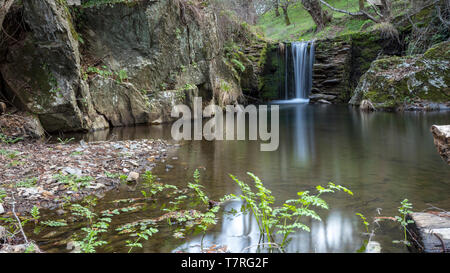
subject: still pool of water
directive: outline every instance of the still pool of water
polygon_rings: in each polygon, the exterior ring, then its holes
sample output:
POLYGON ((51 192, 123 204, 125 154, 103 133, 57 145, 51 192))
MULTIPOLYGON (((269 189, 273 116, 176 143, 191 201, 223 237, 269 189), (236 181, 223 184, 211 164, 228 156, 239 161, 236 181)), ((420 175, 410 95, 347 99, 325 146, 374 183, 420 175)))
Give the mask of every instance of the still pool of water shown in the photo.
MULTIPOLYGON (((341 193, 324 197, 330 207, 329 211, 317 210, 324 221, 306 221, 311 227, 311 233, 301 232, 294 235, 286 250, 290 252, 356 252, 367 238, 364 227, 355 213, 359 212, 370 218, 377 216, 394 216, 401 201, 406 197, 413 203, 415 210, 420 211, 433 206, 446 209, 450 209, 450 169, 439 156, 434 145, 430 129, 433 124, 450 124, 450 112, 422 113, 418 112, 396 113, 364 113, 346 106, 297 104, 280 106, 280 145, 278 151, 261 153, 259 141, 184 141, 176 152, 170 155, 167 161, 158 165, 153 172, 164 182, 183 187, 191 179, 193 171, 198 168, 201 174, 201 182, 211 199, 217 199, 226 194, 239 193, 239 189, 228 175, 232 174, 247 182, 251 182, 246 173, 251 172, 260 177, 267 188, 271 189, 278 202, 297 197, 296 192, 314 189, 316 185, 325 185, 330 181, 348 187, 354 192, 354 197, 341 193), (165 165, 169 164, 174 167, 167 171, 165 165)), ((206 247, 213 245, 224 246, 231 252, 253 252, 259 240, 256 224, 248 214, 236 217, 221 217, 219 222, 205 237, 203 242, 206 247)), ((182 240, 173 238, 167 227, 161 227, 157 234, 136 251, 149 252, 172 252, 176 251, 199 252, 202 236, 191 236, 182 240)), ((145 127, 121 128, 88 134, 81 137, 88 141, 96 140, 157 138, 170 140, 170 125, 145 127)), ((379 224, 372 224, 376 229, 374 240, 381 244, 382 252, 408 252, 406 247, 391 243, 395 240, 402 240, 403 232, 394 224, 385 221, 379 224)), ((64 251, 64 243, 77 228, 73 227, 57 234, 40 236, 36 239, 46 251, 64 251)), ((99 209, 105 209, 107 203, 114 199, 138 197, 141 192, 125 187, 107 194, 99 203, 99 209)), ((112 234, 105 238, 111 243, 100 251, 111 252, 126 252, 125 241, 129 237, 112 234)), ((159 212, 150 210, 128 215, 120 215, 117 221, 124 223, 155 216, 159 212)), ((226 210, 233 208, 240 210, 240 201, 225 203, 226 210)))

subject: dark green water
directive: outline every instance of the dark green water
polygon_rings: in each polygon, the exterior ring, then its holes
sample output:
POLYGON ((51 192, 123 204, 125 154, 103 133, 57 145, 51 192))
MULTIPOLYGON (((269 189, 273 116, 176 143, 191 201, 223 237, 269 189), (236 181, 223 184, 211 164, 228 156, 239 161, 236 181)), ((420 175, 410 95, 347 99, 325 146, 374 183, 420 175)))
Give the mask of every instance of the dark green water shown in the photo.
MULTIPOLYGON (((245 172, 252 172, 261 178, 279 202, 296 197, 298 191, 313 190, 316 185, 325 185, 330 181, 350 188, 354 193, 353 197, 341 193, 324 197, 330 207, 329 211, 318 211, 324 221, 310 221, 311 231, 297 233, 287 248, 287 252, 356 252, 367 237, 362 234, 365 230, 355 213, 359 212, 370 218, 377 216, 394 216, 401 201, 406 197, 412 202, 416 211, 427 209, 431 205, 446 209, 450 209, 450 169, 439 156, 434 145, 430 129, 433 124, 450 124, 450 112, 422 113, 363 113, 345 106, 282 105, 280 109, 280 145, 278 150, 273 152, 260 152, 260 143, 256 141, 194 141, 182 142, 180 148, 164 163, 159 164, 154 171, 161 181, 184 187, 196 168, 200 168, 201 182, 212 199, 231 193, 239 194, 238 186, 229 178, 229 174, 237 175, 241 180, 251 181, 245 172), (165 164, 173 165, 173 169, 165 170, 165 164), (381 215, 377 215, 377 209, 381 209, 381 215)), ((204 246, 216 245, 225 246, 231 252, 245 252, 247 247, 258 244, 259 237, 256 224, 249 216, 222 217, 217 226, 208 233, 204 240, 204 246)), ((160 232, 144 244, 144 248, 134 250, 145 252, 199 251, 201 236, 192 236, 182 240, 173 238, 167 227, 160 227, 160 232)), ((82 136, 87 140, 159 138, 170 140, 170 125, 116 129, 82 136)), ((402 240, 403 233, 397 225, 385 220, 377 229, 373 239, 381 244, 382 252, 408 252, 407 248, 401 245, 392 244, 392 240, 402 240)), ((46 251, 63 251, 64 243, 77 228, 71 228, 43 239, 46 229, 37 239, 46 251)), ((107 208, 110 200, 140 196, 140 191, 124 187, 116 191, 110 192, 98 204, 99 209, 107 208)), ((125 252, 129 249, 124 246, 128 237, 113 234, 105 238, 111 243, 100 251, 111 252, 125 252)), ((119 216, 115 221, 124 223, 152 217, 160 214, 159 210, 150 208, 142 212, 119 216)), ((227 209, 240 209, 240 202, 230 202, 225 205, 227 209)))

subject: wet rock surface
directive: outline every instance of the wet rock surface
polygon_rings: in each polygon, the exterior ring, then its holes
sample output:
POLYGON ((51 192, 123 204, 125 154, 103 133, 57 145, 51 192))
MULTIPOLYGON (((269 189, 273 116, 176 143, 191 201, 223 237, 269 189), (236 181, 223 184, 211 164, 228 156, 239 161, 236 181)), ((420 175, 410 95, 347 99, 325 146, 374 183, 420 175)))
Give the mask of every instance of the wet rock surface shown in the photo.
POLYGON ((441 126, 433 125, 431 129, 434 139, 434 143, 437 148, 438 151, 442 158, 446 163, 450 165, 450 125, 445 125, 441 126))
POLYGON ((411 240, 415 246, 420 252, 433 253, 444 253, 450 251, 450 213, 446 212, 429 212, 425 213, 413 213, 407 216, 415 222, 410 225, 410 235, 413 240, 411 240))
POLYGON ((16 211, 21 213, 30 211, 34 205, 44 208, 57 209, 67 200, 75 201, 89 195, 96 195, 101 197, 103 193, 116 187, 123 181, 130 179, 134 181, 139 178, 139 174, 153 168, 159 160, 166 158, 168 150, 175 147, 160 140, 137 140, 133 141, 97 142, 87 143, 83 142, 71 144, 53 144, 37 142, 21 142, 14 144, 0 144, 0 169, 5 170, 0 173, 0 188, 6 192, 3 204, 4 210, 9 214, 13 195, 16 201, 16 211))

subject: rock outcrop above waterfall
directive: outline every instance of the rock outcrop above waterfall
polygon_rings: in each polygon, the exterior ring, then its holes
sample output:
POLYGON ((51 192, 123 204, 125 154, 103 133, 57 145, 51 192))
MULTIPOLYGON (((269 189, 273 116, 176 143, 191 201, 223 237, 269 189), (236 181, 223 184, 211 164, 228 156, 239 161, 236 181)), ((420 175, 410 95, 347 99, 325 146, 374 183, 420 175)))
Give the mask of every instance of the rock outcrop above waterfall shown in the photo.
MULTIPOLYGON (((242 98, 241 79, 225 56, 224 45, 226 41, 221 35, 222 30, 213 8, 203 5, 197 1, 172 0, 164 1, 137 1, 130 3, 100 4, 77 7, 78 12, 73 14, 63 1, 43 0, 23 1, 22 13, 27 26, 20 40, 9 43, 4 60, 0 65, 0 70, 5 88, 1 91, 17 106, 37 116, 47 132, 64 131, 93 130, 114 126, 154 123, 170 121, 171 106, 178 103, 188 103, 187 99, 197 94, 208 100, 223 105, 237 102, 242 98)), ((251 71, 247 71, 246 79, 254 78, 251 71)))
POLYGON ((431 129, 434 139, 434 144, 435 144, 437 148, 439 153, 445 162, 450 165, 450 125, 445 125, 441 126, 433 125, 431 129))
MULTIPOLYGON (((322 99, 335 103, 348 103, 352 95, 353 90, 355 89, 361 76, 369 69, 371 64, 380 55, 400 55, 404 47, 397 40, 384 37, 379 31, 373 31, 371 32, 359 32, 327 39, 322 39, 314 41, 315 51, 315 62, 313 68, 313 80, 310 98, 311 103, 315 103, 322 99)), ((287 92, 287 97, 291 98, 295 97, 293 83, 293 63, 290 43, 270 43, 264 50, 261 60, 261 74, 259 78, 259 86, 260 98, 264 100, 285 99, 287 92)))
POLYGON ((373 62, 369 70, 361 79, 350 102, 353 105, 359 106, 364 99, 371 102, 376 110, 436 110, 450 107, 450 42, 443 42, 429 49, 425 54, 403 57, 392 57, 380 59, 373 62))
POLYGON ((313 99, 319 95, 334 96, 331 102, 336 103, 347 103, 350 99, 353 91, 357 85, 360 78, 369 68, 371 63, 381 54, 392 55, 400 54, 402 47, 398 41, 383 37, 379 31, 374 31, 365 33, 361 32, 340 36, 330 39, 324 39, 315 41, 316 48, 315 51, 315 63, 313 69, 313 86, 311 93, 313 99))

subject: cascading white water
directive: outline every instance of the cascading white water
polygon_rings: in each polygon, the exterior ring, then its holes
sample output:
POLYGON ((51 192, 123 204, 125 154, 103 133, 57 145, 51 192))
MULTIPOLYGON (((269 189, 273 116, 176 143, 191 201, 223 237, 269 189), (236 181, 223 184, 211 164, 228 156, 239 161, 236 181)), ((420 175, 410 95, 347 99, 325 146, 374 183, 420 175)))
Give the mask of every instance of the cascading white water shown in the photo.
POLYGON ((314 42, 309 41, 305 42, 296 42, 292 43, 292 54, 294 66, 294 76, 295 98, 298 99, 308 99, 312 86, 312 73, 314 61, 314 56, 315 52, 314 47, 314 42))
POLYGON ((291 51, 287 50, 283 46, 283 50, 280 50, 280 53, 284 53, 285 63, 285 69, 284 100, 277 100, 271 102, 273 103, 281 104, 300 103, 309 103, 309 97, 312 87, 312 80, 313 68, 315 57, 315 52, 314 41, 309 41, 301 42, 293 42, 291 45, 291 51), (289 68, 289 62, 292 55, 293 73, 293 78, 289 68), (290 87, 294 87, 294 97, 290 96, 290 87), (291 85, 291 80, 293 84, 291 85))

